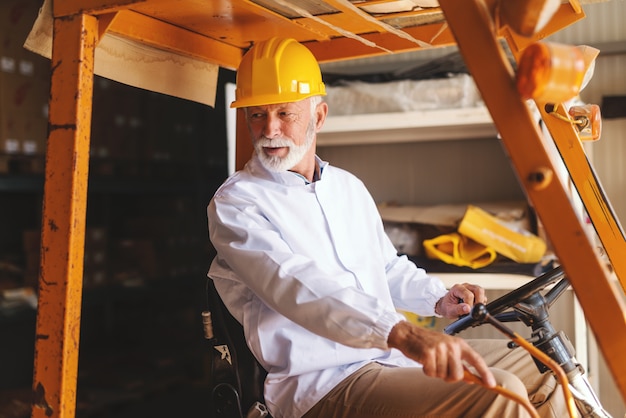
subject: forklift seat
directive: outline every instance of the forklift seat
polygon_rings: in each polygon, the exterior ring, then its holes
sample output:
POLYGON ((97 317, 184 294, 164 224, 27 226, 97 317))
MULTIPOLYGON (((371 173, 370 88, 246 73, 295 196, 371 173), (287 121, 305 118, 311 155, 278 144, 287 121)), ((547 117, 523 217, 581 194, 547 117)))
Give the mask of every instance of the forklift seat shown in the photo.
POLYGON ((213 280, 209 278, 207 282, 207 294, 208 310, 202 313, 205 337, 209 344, 210 374, 209 378, 210 404, 211 417, 220 418, 253 418, 262 417, 271 418, 265 406, 263 391, 265 378, 267 373, 252 354, 247 345, 242 326, 230 313, 227 309, 214 286, 213 280))

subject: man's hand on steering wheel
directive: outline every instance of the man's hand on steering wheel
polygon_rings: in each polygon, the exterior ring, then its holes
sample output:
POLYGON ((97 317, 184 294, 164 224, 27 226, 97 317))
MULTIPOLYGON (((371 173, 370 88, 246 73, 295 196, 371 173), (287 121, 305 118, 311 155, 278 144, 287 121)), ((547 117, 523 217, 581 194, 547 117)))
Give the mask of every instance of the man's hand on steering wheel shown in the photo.
MULTIPOLYGON (((539 311, 540 306, 546 309, 550 307, 569 286, 569 283, 561 266, 557 266, 549 271, 544 273, 535 279, 489 303, 486 307, 488 312, 497 319, 506 314, 518 304, 524 301, 528 303, 531 296, 538 294, 547 287, 555 284, 553 288, 544 295, 533 300, 535 311, 539 311)), ((480 321, 467 314, 472 310, 465 307, 459 308, 457 305, 457 309, 463 309, 463 311, 459 316, 463 316, 445 327, 443 332, 452 335, 456 334, 468 328, 475 326, 480 325, 480 321)), ((513 309, 512 313, 519 313, 515 320, 519 320, 524 317, 529 315, 525 312, 518 312, 513 309)), ((442 298, 438 304, 450 296, 454 288, 454 286, 447 295, 442 298)), ((443 316, 443 309, 440 313, 436 307, 436 313, 443 316)), ((482 302, 474 296, 474 303, 482 302)))
POLYGON ((455 284, 437 303, 435 307, 435 313, 443 317, 451 319, 470 313, 472 306, 477 303, 481 303, 485 304, 487 300, 484 289, 477 285, 464 283, 462 284, 455 284))

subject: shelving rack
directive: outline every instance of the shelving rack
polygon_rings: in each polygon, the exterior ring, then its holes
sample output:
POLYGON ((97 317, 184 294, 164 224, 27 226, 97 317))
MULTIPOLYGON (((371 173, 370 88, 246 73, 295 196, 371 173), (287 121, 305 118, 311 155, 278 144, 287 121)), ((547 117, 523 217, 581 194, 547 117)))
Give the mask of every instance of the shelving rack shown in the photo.
MULTIPOLYGON (((75 412, 84 241, 95 48, 104 34, 111 33, 179 55, 235 69, 246 49, 261 36, 289 35, 306 44, 321 62, 401 52, 456 43, 472 74, 530 200, 543 223, 570 280, 622 396, 626 397, 626 308, 615 282, 626 288, 626 244, 623 233, 585 157, 576 132, 570 123, 544 115, 545 121, 563 154, 573 179, 612 265, 611 273, 588 238, 564 186, 556 176, 544 176, 557 171, 546 150, 546 144, 526 105, 514 88, 514 73, 498 40, 504 39, 516 57, 533 39, 521 37, 492 17, 496 0, 440 0, 441 7, 379 17, 371 16, 362 7, 387 1, 353 2, 342 0, 328 0, 314 4, 326 6, 321 11, 307 10, 296 1, 238 0, 211 2, 195 0, 168 1, 164 0, 58 0, 53 2, 54 34, 52 50, 52 77, 42 235, 42 254, 34 384, 36 399, 32 417, 73 417, 75 412)), ((562 3, 557 13, 537 38, 546 36, 583 18, 584 14, 577 0, 562 3)), ((245 137, 245 130, 239 129, 237 156, 239 166, 250 155, 251 147, 245 137)))
POLYGON ((486 107, 482 106, 464 108, 383 113, 373 114, 345 115, 328 117, 322 129, 318 134, 317 144, 321 146, 344 145, 359 145, 379 143, 383 137, 385 143, 412 142, 426 140, 449 140, 494 137, 498 134, 486 107))

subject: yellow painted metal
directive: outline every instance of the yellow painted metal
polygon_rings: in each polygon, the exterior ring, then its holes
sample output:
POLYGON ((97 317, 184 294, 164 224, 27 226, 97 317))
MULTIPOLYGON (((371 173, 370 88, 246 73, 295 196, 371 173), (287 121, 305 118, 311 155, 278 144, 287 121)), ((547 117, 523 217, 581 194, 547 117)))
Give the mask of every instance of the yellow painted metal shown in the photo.
POLYGON ((516 59, 520 56, 522 50, 531 43, 541 40, 554 33, 584 18, 585 16, 577 1, 573 0, 571 3, 562 3, 554 16, 550 20, 543 29, 532 37, 525 37, 518 34, 513 31, 507 26, 503 26, 499 31, 499 35, 506 39, 508 45, 511 52, 516 59))
POLYGON ((572 285, 622 395, 626 399, 626 335, 626 306, 620 293, 611 280, 611 274, 588 238, 583 224, 574 209, 565 186, 556 174, 557 170, 549 153, 547 139, 543 137, 526 104, 516 91, 513 71, 496 37, 492 19, 488 7, 480 0, 439 0, 456 39, 460 50, 489 110, 509 155, 529 198, 544 226, 572 285))
POLYGON ((555 110, 562 118, 555 117, 546 111, 546 104, 537 104, 542 114, 542 118, 554 139, 555 144, 570 174, 571 179, 577 190, 611 264, 621 285, 622 289, 626 290, 626 241, 623 229, 613 211, 593 168, 590 164, 576 130, 572 123, 564 106, 558 106, 555 110))
POLYGON ((94 53, 98 30, 96 17, 83 15, 54 20, 55 37, 53 45, 51 90, 42 227, 41 265, 39 281, 39 302, 36 333, 33 418, 69 418, 75 415, 82 291, 85 221, 93 82, 94 53))
MULTIPOLYGON (((320 16, 288 18, 247 0, 216 1, 190 0, 175 2, 168 0, 66 0, 54 2, 54 16, 62 16, 85 13, 101 16, 103 24, 110 24, 108 30, 151 45, 202 59, 207 59, 226 68, 236 69, 243 53, 254 41, 276 36, 289 36, 307 44, 319 61, 324 62, 412 51, 425 48, 451 45, 455 42, 439 8, 374 16, 370 19, 363 18, 364 13, 353 10, 367 5, 361 2, 351 6, 340 0, 326 0, 328 4, 340 12, 320 16), (441 17, 428 23, 406 27, 401 30, 408 36, 400 36, 390 27, 386 30, 376 22, 398 17, 418 17, 428 14, 441 17), (354 33, 354 38, 348 37, 346 33, 354 33)), ((578 19, 583 15, 573 13, 571 3, 563 3, 557 14, 543 30, 533 38, 525 38, 508 31, 506 26, 499 29, 510 39, 514 55, 531 41, 545 37, 578 19)), ((386 0, 366 3, 371 5, 390 2, 386 0)), ((494 7, 495 0, 489 0, 490 7, 494 7)), ((292 1, 296 8, 299 2, 292 1)))
MULTIPOLYGON (((389 51, 400 53, 424 49, 415 43, 389 33, 362 34, 362 38, 386 49, 369 46, 354 39, 343 37, 335 38, 330 41, 322 42, 313 41, 309 42, 303 42, 314 54, 320 63, 389 54, 389 51)), ((454 40, 445 23, 438 23, 410 28, 405 29, 411 36, 429 43, 434 47, 450 46, 454 44, 454 40)))
POLYGON ((574 12, 578 14, 583 13, 582 7, 580 1, 578 0, 569 0, 568 2, 574 11, 574 12))
POLYGON ((120 34, 136 41, 162 49, 168 50, 178 54, 185 55, 211 62, 225 68, 236 69, 244 52, 241 49, 198 34, 160 20, 128 10, 121 10, 116 13, 107 30, 112 33, 120 34))

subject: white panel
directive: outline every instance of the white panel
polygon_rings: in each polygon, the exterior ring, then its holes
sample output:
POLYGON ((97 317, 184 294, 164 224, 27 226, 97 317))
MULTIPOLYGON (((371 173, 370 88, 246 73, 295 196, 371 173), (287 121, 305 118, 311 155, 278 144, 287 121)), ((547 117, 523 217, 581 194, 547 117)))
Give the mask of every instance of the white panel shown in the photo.
POLYGON ((626 38, 626 25, 623 23, 626 18, 626 1, 622 0, 612 0, 586 4, 582 5, 586 16, 584 19, 552 35, 547 38, 551 41, 573 44, 593 44, 620 41, 625 42, 626 38))
POLYGON ((614 95, 626 95, 626 54, 610 55, 603 56, 601 53, 596 60, 594 72, 593 76, 589 83, 581 93, 581 98, 586 102, 600 104, 603 96, 614 95))
POLYGON ((462 140, 352 146, 338 146, 318 147, 318 154, 333 165, 344 168, 353 173, 363 180, 377 202, 394 202, 410 205, 473 203, 498 200, 524 200, 525 198, 516 176, 500 143, 495 137, 488 139, 462 140))
POLYGON ((603 124, 603 131, 601 140, 597 143, 593 145, 593 154, 594 166, 605 191, 622 226, 626 225, 626 166, 624 162, 626 159, 626 117, 621 119, 605 120, 603 124))
POLYGON ((226 83, 225 88, 225 95, 227 135, 228 169, 228 174, 234 174, 236 162, 236 110, 231 108, 230 105, 235 99, 235 89, 236 87, 234 83, 226 83))

